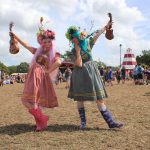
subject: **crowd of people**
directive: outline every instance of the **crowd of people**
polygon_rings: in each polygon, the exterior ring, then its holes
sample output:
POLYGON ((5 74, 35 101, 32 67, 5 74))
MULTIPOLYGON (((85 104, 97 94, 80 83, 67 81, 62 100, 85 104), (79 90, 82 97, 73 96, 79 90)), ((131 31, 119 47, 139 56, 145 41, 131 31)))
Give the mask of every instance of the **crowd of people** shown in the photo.
POLYGON ((23 73, 19 74, 21 73, 13 74, 9 75, 3 71, 0 71, 0 86, 2 86, 6 84, 22 83, 24 83, 26 78, 27 73, 23 73))
POLYGON ((137 65, 136 65, 134 69, 127 70, 124 66, 122 68, 118 68, 114 71, 112 71, 112 67, 108 67, 104 68, 102 67, 98 70, 100 70, 100 74, 103 79, 104 84, 110 86, 114 85, 113 84, 112 81, 116 80, 119 85, 121 80, 123 85, 126 82, 124 81, 133 80, 135 85, 142 85, 146 84, 146 85, 150 84, 150 66, 146 67, 144 67, 139 64, 137 65))
MULTIPOLYGON (((104 85, 109 86, 113 86, 113 82, 112 81, 116 80, 116 81, 119 85, 121 81, 123 85, 126 82, 124 81, 133 80, 135 85, 141 85, 146 84, 146 85, 150 84, 150 66, 148 67, 143 67, 139 64, 135 66, 136 67, 132 70, 126 70, 125 67, 119 68, 119 67, 114 71, 113 72, 112 67, 105 67, 107 68, 101 67, 99 68, 100 76, 102 77, 104 85)), ((5 84, 23 83, 24 83, 27 75, 27 73, 18 73, 10 75, 7 75, 3 72, 5 71, 0 71, 0 86, 2 86, 5 84)), ((73 68, 70 68, 66 66, 65 72, 60 69, 58 71, 55 82, 56 85, 60 84, 64 81, 66 85, 65 86, 66 89, 69 89, 70 85, 70 81, 72 73, 73 68)))
POLYGON ((150 82, 150 66, 145 68, 142 66, 140 65, 142 64, 137 64, 139 65, 136 65, 133 71, 133 75, 134 83, 137 84, 141 85, 146 84, 147 86, 150 82))
POLYGON ((70 86, 70 82, 72 71, 68 66, 63 73, 62 71, 61 73, 61 70, 59 70, 57 75, 56 78, 56 82, 55 80, 56 85, 62 83, 62 82, 66 82, 65 88, 68 89, 70 86))

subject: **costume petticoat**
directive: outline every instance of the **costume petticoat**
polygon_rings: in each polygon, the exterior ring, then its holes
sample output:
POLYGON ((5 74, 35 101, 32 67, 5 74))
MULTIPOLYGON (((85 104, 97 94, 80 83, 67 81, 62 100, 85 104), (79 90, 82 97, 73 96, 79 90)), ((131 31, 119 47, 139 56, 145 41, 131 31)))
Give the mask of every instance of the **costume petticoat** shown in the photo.
MULTIPOLYGON (((22 99, 23 104, 28 103, 26 104, 31 105, 31 107, 37 106, 40 107, 53 108, 58 106, 58 103, 56 93, 55 93, 52 81, 52 78, 50 74, 45 72, 41 65, 37 63, 36 62, 34 58, 33 60, 30 67, 29 72, 26 79, 24 88, 23 92, 22 99)), ((54 61, 58 58, 55 53, 54 57, 54 61)), ((50 61, 49 63, 49 67, 51 65, 50 61)), ((40 52, 35 52, 39 54, 40 52)), ((56 73, 56 69, 54 72, 56 73)), ((38 50, 40 51, 40 49, 38 50)), ((50 58, 46 58, 48 59, 50 58)), ((46 60, 48 61, 50 60, 46 60)), ((36 57, 36 54, 35 55, 36 57)))
POLYGON ((36 103, 38 106, 50 108, 57 107, 58 105, 58 103, 55 91, 54 90, 52 82, 49 74, 45 72, 39 64, 36 63, 32 65, 29 72, 27 76, 27 78, 25 82, 25 87, 24 87, 22 99, 23 103, 28 103, 32 105, 33 107, 36 103))
POLYGON ((74 101, 92 101, 99 100, 103 99, 107 97, 107 94, 102 80, 100 74, 98 70, 98 68, 97 64, 93 61, 89 61, 85 63, 84 63, 82 67, 82 68, 75 66, 72 73, 70 87, 68 97, 74 99, 74 101))
MULTIPOLYGON (((75 66, 73 69, 72 75, 71 78, 70 87, 68 95, 69 98, 74 99, 74 101, 90 101, 101 100, 107 97, 107 93, 105 89, 104 84, 101 77, 99 72, 97 63, 93 61, 91 56, 90 51, 90 50, 86 53, 82 53, 82 51, 81 50, 81 54, 83 65, 84 66, 80 67, 75 66)), ((93 44, 90 46, 93 47, 93 44)), ((75 58, 75 54, 74 52, 74 56, 75 58)))

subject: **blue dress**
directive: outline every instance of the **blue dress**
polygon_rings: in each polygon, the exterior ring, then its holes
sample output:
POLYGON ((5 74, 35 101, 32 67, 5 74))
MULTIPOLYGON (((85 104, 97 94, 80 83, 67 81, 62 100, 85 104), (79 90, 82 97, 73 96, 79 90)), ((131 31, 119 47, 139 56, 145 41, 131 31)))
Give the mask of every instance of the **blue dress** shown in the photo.
MULTIPOLYGON (((96 62, 92 60, 91 51, 93 47, 94 43, 94 42, 93 38, 90 38, 89 45, 90 45, 90 49, 85 52, 81 51, 81 54, 83 65, 84 66, 80 67, 74 66, 74 67, 71 78, 70 87, 68 95, 69 98, 74 99, 74 101, 92 101, 101 100, 107 97, 107 94, 101 77, 99 72, 97 63, 96 62)), ((74 56, 75 58, 75 54, 74 52, 74 56)))

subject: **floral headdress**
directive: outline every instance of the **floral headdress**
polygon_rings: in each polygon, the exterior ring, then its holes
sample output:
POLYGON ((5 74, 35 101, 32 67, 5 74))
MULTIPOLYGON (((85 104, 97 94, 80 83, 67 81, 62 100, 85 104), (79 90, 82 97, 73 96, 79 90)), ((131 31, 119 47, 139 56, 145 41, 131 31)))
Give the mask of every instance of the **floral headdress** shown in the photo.
POLYGON ((70 26, 67 31, 66 36, 66 37, 70 42, 70 46, 72 49, 73 51, 74 49, 74 45, 75 41, 80 45, 82 51, 87 51, 88 45, 88 40, 86 37, 84 40, 80 39, 80 35, 82 34, 86 34, 86 31, 83 31, 81 32, 79 27, 74 26, 70 26), (76 40, 73 39, 77 39, 77 42, 76 40))
POLYGON ((72 39, 75 38, 79 38, 80 34, 80 28, 78 28, 75 26, 70 26, 67 31, 65 35, 66 35, 66 38, 70 41, 74 40, 72 39))
POLYGON ((44 30, 43 25, 43 17, 41 17, 40 20, 40 24, 39 31, 37 33, 37 39, 39 44, 41 44, 41 40, 45 38, 49 38, 53 40, 55 39, 55 32, 51 30, 47 29, 48 30, 44 30))
POLYGON ((85 37, 87 38, 91 37, 91 35, 92 37, 95 32, 92 33, 92 30, 94 25, 94 21, 91 21, 91 24, 89 32, 88 33, 84 27, 84 30, 82 31, 80 31, 80 27, 72 26, 69 27, 66 33, 66 38, 70 41, 74 40, 72 39, 75 38, 79 38, 80 34, 83 35, 87 36, 85 37))

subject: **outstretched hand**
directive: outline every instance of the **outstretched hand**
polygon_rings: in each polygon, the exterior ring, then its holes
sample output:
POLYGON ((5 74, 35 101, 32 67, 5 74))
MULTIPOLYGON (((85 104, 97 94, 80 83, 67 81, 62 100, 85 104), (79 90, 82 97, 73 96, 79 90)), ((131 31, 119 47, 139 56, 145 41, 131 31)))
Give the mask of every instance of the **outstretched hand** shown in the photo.
POLYGON ((13 36, 14 34, 11 30, 9 33, 10 36, 13 36))
POLYGON ((13 40, 20 43, 21 45, 27 49, 33 54, 34 54, 36 50, 35 49, 35 48, 31 46, 27 43, 21 40, 14 32, 10 31, 9 34, 11 36, 13 36, 13 40))
POLYGON ((10 30, 9 35, 15 37, 13 38, 17 39, 17 36, 11 31, 10 30))
POLYGON ((108 28, 112 26, 112 25, 114 23, 109 21, 105 27, 108 28))
POLYGON ((79 44, 79 42, 77 38, 73 38, 72 41, 74 44, 79 44))

